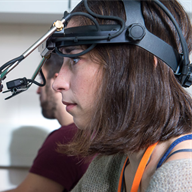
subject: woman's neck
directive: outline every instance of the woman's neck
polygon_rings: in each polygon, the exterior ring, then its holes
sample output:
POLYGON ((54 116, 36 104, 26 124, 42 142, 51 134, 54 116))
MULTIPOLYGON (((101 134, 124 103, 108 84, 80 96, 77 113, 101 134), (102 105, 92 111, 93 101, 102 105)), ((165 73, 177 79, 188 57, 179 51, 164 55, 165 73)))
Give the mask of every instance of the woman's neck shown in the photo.
POLYGON ((134 173, 135 174, 141 160, 145 152, 145 150, 140 150, 139 152, 133 153, 129 153, 127 154, 129 159, 130 167, 132 171, 132 173, 134 173))
MULTIPOLYGON (((154 173, 156 169, 157 165, 159 161, 163 155, 167 150, 171 144, 176 138, 163 142, 159 142, 152 153, 150 157, 144 172, 141 182, 140 189, 137 191, 144 191, 148 185, 150 178, 154 173)), ((127 153, 129 160, 130 163, 128 165, 125 170, 125 177, 126 191, 130 191, 131 189, 132 183, 136 172, 140 162, 146 150, 147 149, 143 150, 142 150, 136 153, 127 153)))

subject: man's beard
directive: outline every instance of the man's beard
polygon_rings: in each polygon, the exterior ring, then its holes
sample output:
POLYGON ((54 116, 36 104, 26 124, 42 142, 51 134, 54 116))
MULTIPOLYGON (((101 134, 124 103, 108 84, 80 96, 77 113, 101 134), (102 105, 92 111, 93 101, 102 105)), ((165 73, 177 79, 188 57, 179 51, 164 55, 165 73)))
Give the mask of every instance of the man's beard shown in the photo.
POLYGON ((55 115, 56 107, 52 101, 43 101, 45 102, 41 103, 42 113, 43 116, 48 119, 55 119, 55 115))

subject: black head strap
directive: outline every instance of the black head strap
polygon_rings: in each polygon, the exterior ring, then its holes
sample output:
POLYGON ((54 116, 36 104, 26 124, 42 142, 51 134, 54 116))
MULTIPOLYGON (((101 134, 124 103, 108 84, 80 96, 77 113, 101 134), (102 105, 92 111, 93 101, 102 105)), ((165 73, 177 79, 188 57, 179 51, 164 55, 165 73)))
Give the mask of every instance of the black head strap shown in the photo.
MULTIPOLYGON (((65 29, 63 32, 56 32, 51 36, 46 43, 46 47, 51 49, 55 49, 57 53, 64 57, 76 57, 86 53, 96 46, 96 44, 124 43, 133 44, 139 46, 144 49, 151 53, 163 61, 172 69, 182 85, 182 86, 187 87, 192 84, 191 65, 189 65, 189 56, 187 44, 178 25, 176 21, 168 9, 158 0, 151 0, 151 3, 156 3, 167 15, 170 19, 174 25, 177 31, 180 38, 183 53, 179 54, 174 48, 161 39, 149 32, 146 28, 142 12, 141 5, 142 1, 138 0, 122 0, 124 4, 126 15, 126 22, 122 21, 122 19, 118 17, 111 16, 98 16, 98 14, 94 14, 89 8, 87 4, 87 0, 84 1, 85 6, 89 14, 89 18, 94 17, 98 17, 104 19, 109 19, 118 21, 119 24, 104 25, 100 25, 95 21, 94 21, 96 25, 88 26, 82 26, 70 28, 65 29), (60 47, 70 46, 74 46, 77 45, 91 45, 88 50, 85 51, 76 55, 70 55, 62 54, 59 50, 60 47)), ((77 13, 71 13, 71 18, 75 14, 81 15, 81 11, 77 13)))

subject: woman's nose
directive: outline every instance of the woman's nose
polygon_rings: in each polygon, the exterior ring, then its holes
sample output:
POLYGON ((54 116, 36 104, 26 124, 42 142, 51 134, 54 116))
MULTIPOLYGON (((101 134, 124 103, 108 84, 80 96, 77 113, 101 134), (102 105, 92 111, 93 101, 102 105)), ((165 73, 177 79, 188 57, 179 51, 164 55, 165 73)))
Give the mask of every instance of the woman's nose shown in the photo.
POLYGON ((68 67, 62 66, 59 73, 57 75, 52 85, 52 87, 56 92, 60 92, 64 90, 68 90, 69 88, 69 70, 66 68, 68 67))

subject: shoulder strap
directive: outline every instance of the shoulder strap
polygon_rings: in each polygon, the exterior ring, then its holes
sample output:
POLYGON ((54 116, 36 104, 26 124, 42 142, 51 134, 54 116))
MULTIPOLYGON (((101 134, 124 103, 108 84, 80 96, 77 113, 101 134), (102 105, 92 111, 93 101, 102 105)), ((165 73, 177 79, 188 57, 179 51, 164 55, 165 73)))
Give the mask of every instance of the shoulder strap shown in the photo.
POLYGON ((129 161, 128 156, 125 161, 120 175, 118 187, 118 192, 122 192, 123 190, 124 174, 124 172, 127 165, 129 161))
POLYGON ((192 152, 192 149, 181 149, 176 151, 175 151, 169 155, 166 159, 166 160, 173 155, 180 152, 192 152))
POLYGON ((192 140, 192 134, 188 135, 186 135, 181 137, 174 141, 168 149, 160 160, 157 166, 157 169, 162 165, 165 160, 168 160, 166 159, 170 156, 168 156, 174 147, 180 143, 186 140, 192 140))
MULTIPOLYGON (((156 147, 157 143, 154 144, 148 147, 143 156, 137 169, 133 182, 132 187, 130 192, 137 192, 139 187, 142 176, 146 166, 155 147, 156 147)), ((125 161, 124 165, 122 169, 119 181, 118 188, 118 192, 122 192, 123 191, 123 187, 124 171, 128 161, 128 157, 125 161)))
POLYGON ((133 182, 132 187, 130 192, 137 192, 142 178, 144 171, 148 162, 153 151, 157 144, 157 143, 154 144, 148 147, 141 160, 136 172, 133 182))

